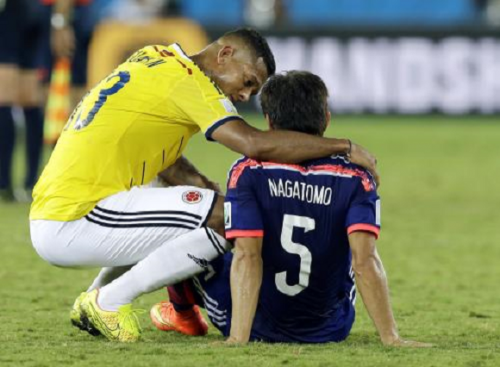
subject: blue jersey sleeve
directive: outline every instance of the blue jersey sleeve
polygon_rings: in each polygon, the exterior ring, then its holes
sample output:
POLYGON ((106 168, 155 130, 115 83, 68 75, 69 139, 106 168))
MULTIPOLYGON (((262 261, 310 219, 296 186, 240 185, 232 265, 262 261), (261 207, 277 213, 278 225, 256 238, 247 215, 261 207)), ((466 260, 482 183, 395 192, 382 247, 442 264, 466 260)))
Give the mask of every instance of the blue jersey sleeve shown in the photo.
POLYGON ((227 239, 246 237, 263 237, 264 233, 261 212, 256 197, 254 179, 250 167, 258 164, 254 161, 248 159, 236 163, 231 170, 228 179, 227 192, 224 205, 225 223, 225 231, 227 239))
POLYGON ((374 183, 370 188, 360 182, 356 187, 353 199, 349 207, 346 218, 346 226, 348 234, 358 231, 365 231, 373 233, 378 238, 380 231, 380 199, 376 191, 374 183))

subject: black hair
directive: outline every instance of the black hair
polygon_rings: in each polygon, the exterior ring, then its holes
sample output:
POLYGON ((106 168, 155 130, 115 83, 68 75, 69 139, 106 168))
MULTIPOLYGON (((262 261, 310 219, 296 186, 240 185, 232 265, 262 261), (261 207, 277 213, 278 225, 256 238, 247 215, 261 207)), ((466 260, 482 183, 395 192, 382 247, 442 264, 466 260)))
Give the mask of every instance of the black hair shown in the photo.
POLYGON ((309 72, 303 71, 290 71, 272 76, 263 86, 260 97, 261 105, 264 114, 268 115, 273 129, 291 130, 314 135, 322 135, 327 127, 327 105, 328 91, 326 86, 322 79, 318 76, 309 72))
POLYGON ((237 37, 241 39, 249 45, 254 51, 257 58, 262 57, 267 69, 268 76, 274 75, 276 70, 276 66, 274 56, 266 40, 260 33, 253 29, 249 28, 241 28, 225 33, 221 38, 230 37, 237 37))

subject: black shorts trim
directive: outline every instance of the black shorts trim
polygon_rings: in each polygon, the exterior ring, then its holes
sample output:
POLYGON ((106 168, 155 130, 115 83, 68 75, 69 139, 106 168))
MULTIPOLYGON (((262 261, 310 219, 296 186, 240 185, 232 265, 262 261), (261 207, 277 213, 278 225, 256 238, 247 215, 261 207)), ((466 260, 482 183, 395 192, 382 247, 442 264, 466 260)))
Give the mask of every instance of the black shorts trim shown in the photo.
POLYGON ((87 215, 85 218, 88 221, 101 226, 111 228, 138 228, 157 227, 182 228, 186 229, 193 230, 197 229, 197 227, 193 226, 176 223, 137 223, 133 224, 115 223, 107 223, 96 220, 92 218, 87 215))
POLYGON ((128 222, 174 222, 188 224, 192 224, 198 226, 200 221, 190 220, 186 219, 177 217, 170 216, 170 217, 166 216, 158 217, 145 217, 129 218, 131 217, 123 218, 115 218, 97 213, 95 212, 88 213, 93 217, 100 219, 111 222, 127 223, 128 222))
POLYGON ((206 227, 204 227, 205 230, 208 238, 216 250, 219 254, 219 255, 223 255, 225 251, 224 250, 224 249, 220 244, 213 233, 212 230, 206 227))
POLYGON ((215 207, 218 197, 219 196, 217 192, 214 191, 214 193, 213 200, 205 218, 200 227, 205 227, 215 207))
POLYGON ((179 215, 191 217, 200 220, 202 219, 202 216, 195 214, 183 211, 173 211, 169 210, 163 211, 153 211, 131 212, 119 212, 107 209, 102 208, 96 205, 95 209, 107 214, 122 216, 130 216, 153 215, 179 215))

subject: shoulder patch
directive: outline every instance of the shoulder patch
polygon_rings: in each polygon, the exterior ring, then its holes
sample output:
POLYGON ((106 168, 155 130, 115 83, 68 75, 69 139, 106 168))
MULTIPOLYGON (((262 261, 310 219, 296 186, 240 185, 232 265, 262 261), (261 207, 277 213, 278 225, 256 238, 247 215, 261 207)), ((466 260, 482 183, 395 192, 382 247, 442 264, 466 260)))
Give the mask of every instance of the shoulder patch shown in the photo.
POLYGON ((200 202, 203 198, 203 196, 201 192, 197 190, 188 190, 190 191, 185 191, 182 196, 182 200, 186 203, 191 204, 195 204, 200 202))
POLYGON ((232 211, 231 202, 225 202, 224 205, 224 223, 225 229, 230 229, 232 225, 232 211))
POLYGON ((229 99, 225 98, 219 100, 222 105, 226 111, 226 112, 231 113, 237 113, 237 111, 235 107, 229 99))

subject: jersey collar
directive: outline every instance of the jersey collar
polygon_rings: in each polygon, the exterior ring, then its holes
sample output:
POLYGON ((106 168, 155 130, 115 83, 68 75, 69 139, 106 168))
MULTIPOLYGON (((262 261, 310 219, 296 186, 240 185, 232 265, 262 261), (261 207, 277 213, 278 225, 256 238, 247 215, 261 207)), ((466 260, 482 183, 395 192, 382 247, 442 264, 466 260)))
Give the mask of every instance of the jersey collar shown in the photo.
POLYGON ((194 62, 187 56, 187 55, 183 50, 179 44, 178 43, 174 43, 172 46, 175 51, 176 51, 179 56, 192 63, 194 62))

